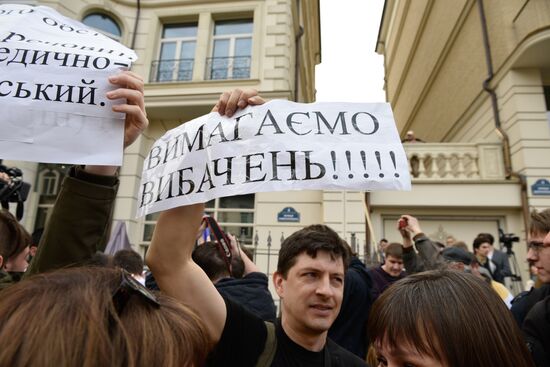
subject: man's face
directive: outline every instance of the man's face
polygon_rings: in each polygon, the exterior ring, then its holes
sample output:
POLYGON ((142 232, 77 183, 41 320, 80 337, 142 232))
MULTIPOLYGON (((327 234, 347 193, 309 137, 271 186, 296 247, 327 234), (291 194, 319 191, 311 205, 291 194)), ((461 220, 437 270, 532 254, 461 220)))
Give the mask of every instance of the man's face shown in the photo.
POLYGON ((538 274, 538 278, 544 283, 550 283, 550 231, 546 234, 542 233, 531 233, 529 241, 529 249, 527 255, 527 259, 531 265, 536 267, 538 274))
POLYGON ((291 336, 310 335, 319 335, 326 333, 339 313, 343 295, 344 275, 344 265, 341 257, 333 259, 329 253, 324 251, 318 251, 315 259, 311 257, 306 253, 301 253, 296 259, 296 263, 288 272, 286 279, 281 274, 276 272, 273 277, 276 290, 282 301, 282 324, 285 332, 291 336))
POLYGON ((382 267, 383 270, 390 275, 396 277, 400 275, 403 270, 403 260, 395 257, 391 255, 389 255, 386 259, 384 264, 382 267))
POLYGON ((491 250, 491 245, 488 243, 482 243, 476 251, 476 254, 480 255, 486 258, 491 250))
POLYGON ((6 271, 11 272, 25 272, 29 264, 27 263, 28 256, 30 252, 30 248, 27 246, 25 249, 15 256, 9 258, 5 263, 4 267, 6 271))

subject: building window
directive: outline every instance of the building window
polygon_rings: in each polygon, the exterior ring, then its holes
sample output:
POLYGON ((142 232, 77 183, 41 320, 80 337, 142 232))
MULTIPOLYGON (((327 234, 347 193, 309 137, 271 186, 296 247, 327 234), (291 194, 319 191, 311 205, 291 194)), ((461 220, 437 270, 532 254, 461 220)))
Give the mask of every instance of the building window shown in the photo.
POLYGON ((242 244, 249 246, 253 245, 254 222, 255 208, 255 194, 246 194, 220 198, 208 202, 205 206, 206 214, 213 216, 218 222, 223 231, 232 234, 238 238, 242 244))
POLYGON ((160 48, 159 60, 153 61, 151 72, 151 82, 157 82, 182 81, 188 81, 192 79, 193 69, 195 54, 197 31, 197 23, 190 23, 186 24, 164 24, 160 48))
POLYGON ((38 206, 35 221, 34 229, 43 228, 45 227, 51 214, 54 203, 60 190, 63 179, 68 173, 69 167, 64 165, 46 164, 40 163, 38 169, 38 175, 36 189, 39 196, 38 206))
MULTIPOLYGON (((255 194, 245 194, 236 196, 220 198, 209 201, 205 206, 205 213, 214 217, 217 221, 224 232, 233 234, 243 244, 249 246, 253 245, 254 222, 255 210, 255 194)), ((153 213, 145 216, 143 227, 143 231, 141 247, 145 254, 150 244, 159 213, 153 213)))
POLYGON ((207 60, 207 72, 206 79, 245 79, 250 77, 250 72, 252 45, 252 37, 253 23, 251 19, 243 20, 215 21, 212 46, 212 57, 207 60))
POLYGON ((107 15, 102 13, 93 13, 88 15, 84 18, 82 22, 86 25, 99 31, 105 35, 117 41, 120 41, 122 35, 120 27, 114 19, 107 15))
POLYGON ((60 180, 60 175, 59 171, 47 169, 40 173, 39 184, 39 191, 40 195, 47 196, 56 196, 58 192, 60 180))

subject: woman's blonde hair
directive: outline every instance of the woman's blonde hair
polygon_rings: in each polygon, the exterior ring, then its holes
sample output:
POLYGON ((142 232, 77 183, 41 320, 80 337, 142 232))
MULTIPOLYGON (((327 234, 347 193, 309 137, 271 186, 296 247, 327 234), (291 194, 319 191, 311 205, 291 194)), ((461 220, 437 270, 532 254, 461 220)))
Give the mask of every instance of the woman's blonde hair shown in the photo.
POLYGON ((203 365, 210 347, 207 331, 195 313, 183 304, 169 297, 157 294, 158 306, 152 305, 140 292, 128 292, 129 297, 122 307, 116 307, 112 297, 120 287, 124 272, 119 269, 97 268, 73 268, 34 276, 15 285, 0 294, 0 366, 86 366, 158 366, 175 367, 203 365))

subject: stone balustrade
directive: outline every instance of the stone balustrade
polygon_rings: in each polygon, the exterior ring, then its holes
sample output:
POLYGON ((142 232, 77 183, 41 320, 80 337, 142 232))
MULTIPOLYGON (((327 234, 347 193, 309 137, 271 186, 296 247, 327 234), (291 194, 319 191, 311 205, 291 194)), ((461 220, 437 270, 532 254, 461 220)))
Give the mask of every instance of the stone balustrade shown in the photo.
POLYGON ((403 143, 409 162, 411 177, 415 182, 428 181, 457 181, 461 180, 468 181, 499 180, 504 180, 505 176, 501 144, 496 143, 403 143))

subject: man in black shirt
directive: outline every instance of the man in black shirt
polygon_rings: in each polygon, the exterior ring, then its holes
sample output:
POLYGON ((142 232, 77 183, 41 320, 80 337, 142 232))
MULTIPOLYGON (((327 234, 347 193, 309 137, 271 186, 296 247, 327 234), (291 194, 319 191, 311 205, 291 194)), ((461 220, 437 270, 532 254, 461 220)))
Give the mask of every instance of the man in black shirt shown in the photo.
MULTIPOLYGON (((281 300, 282 318, 275 323, 274 341, 268 335, 269 325, 231 301, 222 297, 202 269, 193 262, 191 255, 193 249, 196 232, 199 227, 204 209, 203 203, 165 210, 160 214, 146 260, 163 292, 184 302, 195 310, 205 324, 214 347, 209 360, 209 366, 240 366, 366 366, 362 360, 327 339, 327 332, 339 313, 343 295, 345 273, 349 260, 349 253, 343 242, 334 231, 323 225, 309 226, 288 237, 281 245, 277 269, 273 276, 274 286, 281 300), (264 360, 264 350, 274 350, 274 355, 264 360)), ((238 108, 243 108, 248 104, 259 104, 264 102, 253 91, 237 91, 222 95, 215 109, 221 114, 230 114, 238 108)))

